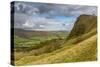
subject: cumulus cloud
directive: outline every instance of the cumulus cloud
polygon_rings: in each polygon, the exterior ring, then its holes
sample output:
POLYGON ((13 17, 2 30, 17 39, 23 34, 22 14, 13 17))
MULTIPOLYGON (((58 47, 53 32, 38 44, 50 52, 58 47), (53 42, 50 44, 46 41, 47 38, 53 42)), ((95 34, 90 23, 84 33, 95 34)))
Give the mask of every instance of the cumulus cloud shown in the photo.
POLYGON ((57 31, 62 30, 69 30, 67 31, 71 30, 73 23, 70 23, 70 21, 66 23, 63 21, 59 21, 54 19, 50 19, 42 17, 33 17, 35 18, 31 18, 29 19, 20 26, 22 29, 32 30, 36 30, 49 31, 55 31, 59 30, 57 31))
POLYGON ((19 3, 15 3, 14 8, 15 6, 15 12, 19 13, 23 13, 29 15, 34 15, 39 13, 39 9, 35 7, 34 7, 31 5, 29 5, 23 2, 17 2, 19 3))
POLYGON ((57 4, 39 3, 23 2, 18 2, 16 1, 14 6, 15 10, 14 15, 14 24, 15 22, 14 27, 17 28, 21 28, 31 30, 71 30, 77 17, 82 14, 93 15, 97 15, 97 7, 95 6, 91 6, 75 5, 69 5, 57 4), (60 16, 60 18, 55 18, 55 17, 59 16, 58 17, 60 16), (66 17, 67 18, 62 18, 62 17, 66 17), (71 17, 73 18, 70 18, 71 17))
POLYGON ((58 15, 71 16, 78 16, 82 14, 84 14, 93 15, 93 14, 97 15, 97 7, 93 6, 83 6, 79 5, 81 6, 77 5, 55 5, 55 8, 54 6, 50 12, 49 10, 49 14, 52 15, 58 15))
MULTIPOLYGON (((70 12, 71 15, 79 15, 83 14, 92 15, 97 15, 97 8, 95 7, 88 7, 90 6, 86 7, 88 6, 84 6, 82 7, 81 7, 77 9, 75 9, 75 10, 70 12)), ((76 8, 77 8, 77 7, 76 6, 76 8)))
POLYGON ((32 3, 34 4, 30 3, 22 2, 18 2, 14 4, 16 5, 15 6, 16 10, 14 11, 18 12, 22 12, 23 13, 32 15, 37 14, 41 14, 46 13, 50 15, 65 15, 66 16, 73 15, 88 14, 93 14, 97 15, 97 7, 95 6, 90 6, 76 5, 70 5, 56 4, 51 4, 37 3, 32 3))
POLYGON ((31 17, 25 14, 21 13, 14 13, 14 27, 17 28, 21 28, 22 24, 24 24, 30 17, 31 19, 31 17))
POLYGON ((35 26, 35 25, 36 24, 27 22, 21 25, 26 28, 31 28, 35 26))

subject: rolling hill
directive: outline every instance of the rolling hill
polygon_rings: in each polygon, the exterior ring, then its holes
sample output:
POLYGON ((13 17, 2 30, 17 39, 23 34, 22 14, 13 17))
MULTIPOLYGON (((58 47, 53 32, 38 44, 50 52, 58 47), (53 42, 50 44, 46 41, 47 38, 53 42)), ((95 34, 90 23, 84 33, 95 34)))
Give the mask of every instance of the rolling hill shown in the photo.
POLYGON ((26 30, 22 29, 14 28, 14 34, 17 36, 24 38, 29 38, 34 36, 38 36, 43 37, 55 35, 56 37, 58 35, 59 37, 59 34, 63 34, 61 35, 66 34, 70 33, 67 31, 42 31, 30 30, 26 30))

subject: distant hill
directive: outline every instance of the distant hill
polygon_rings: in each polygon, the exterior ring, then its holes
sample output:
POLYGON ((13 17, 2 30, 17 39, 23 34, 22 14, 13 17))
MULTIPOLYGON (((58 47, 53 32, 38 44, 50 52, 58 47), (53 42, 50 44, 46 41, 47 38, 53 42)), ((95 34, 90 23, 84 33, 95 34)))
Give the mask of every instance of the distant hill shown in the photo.
POLYGON ((49 33, 47 32, 37 31, 31 30, 27 30, 14 28, 14 31, 15 35, 20 36, 18 37, 29 38, 33 36, 42 36, 40 35, 44 36, 45 34, 45 36, 49 33))
POLYGON ((44 36, 42 37, 46 36, 50 36, 54 35, 57 36, 58 35, 59 37, 59 34, 68 34, 68 31, 40 31, 30 30, 26 30, 22 29, 14 28, 14 34, 20 37, 27 38, 29 38, 33 36, 44 36))

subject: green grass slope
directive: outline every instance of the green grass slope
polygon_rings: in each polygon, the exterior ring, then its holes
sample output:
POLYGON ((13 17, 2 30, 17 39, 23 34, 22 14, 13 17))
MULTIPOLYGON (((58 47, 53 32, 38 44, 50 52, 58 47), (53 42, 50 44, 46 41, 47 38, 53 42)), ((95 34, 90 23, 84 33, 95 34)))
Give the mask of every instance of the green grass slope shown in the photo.
POLYGON ((58 53, 55 53, 55 54, 48 57, 46 57, 37 61, 34 61, 30 63, 26 63, 29 64, 42 64, 47 63, 45 64, 50 63, 57 63, 68 62, 72 62, 85 61, 90 61, 98 59, 96 57, 96 35, 93 36, 82 42, 77 44, 77 45, 69 49, 66 49, 58 53))
POLYGON ((97 45, 96 41, 97 39, 96 35, 93 36, 81 42, 76 45, 75 44, 71 45, 68 45, 62 48, 51 53, 45 54, 38 56, 31 56, 33 55, 26 56, 16 62, 16 65, 20 65, 33 64, 41 64, 56 63, 71 62, 87 61, 92 61, 97 59, 97 53, 96 55, 97 49, 96 51, 97 46, 96 43, 97 45))
POLYGON ((77 21, 75 23, 73 28, 71 32, 67 38, 67 40, 78 37, 80 36, 80 37, 84 34, 90 32, 92 30, 97 27, 97 17, 92 15, 80 15, 77 19, 77 21))

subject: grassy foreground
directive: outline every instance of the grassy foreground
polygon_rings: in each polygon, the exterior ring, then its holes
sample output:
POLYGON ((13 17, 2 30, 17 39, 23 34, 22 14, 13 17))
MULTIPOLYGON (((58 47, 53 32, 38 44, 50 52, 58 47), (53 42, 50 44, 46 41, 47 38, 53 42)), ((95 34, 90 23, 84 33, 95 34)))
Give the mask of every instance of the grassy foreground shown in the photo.
POLYGON ((16 61, 16 64, 19 65, 34 64, 41 64, 56 63, 71 62, 87 61, 93 61, 97 59, 96 56, 97 56, 96 51, 97 53, 96 47, 97 49, 96 40, 96 35, 95 35, 91 37, 86 40, 85 40, 81 42, 76 45, 75 44, 71 45, 68 45, 62 48, 51 53, 49 53, 37 56, 32 56, 28 55, 27 57, 27 54, 22 58, 20 60, 16 61))

